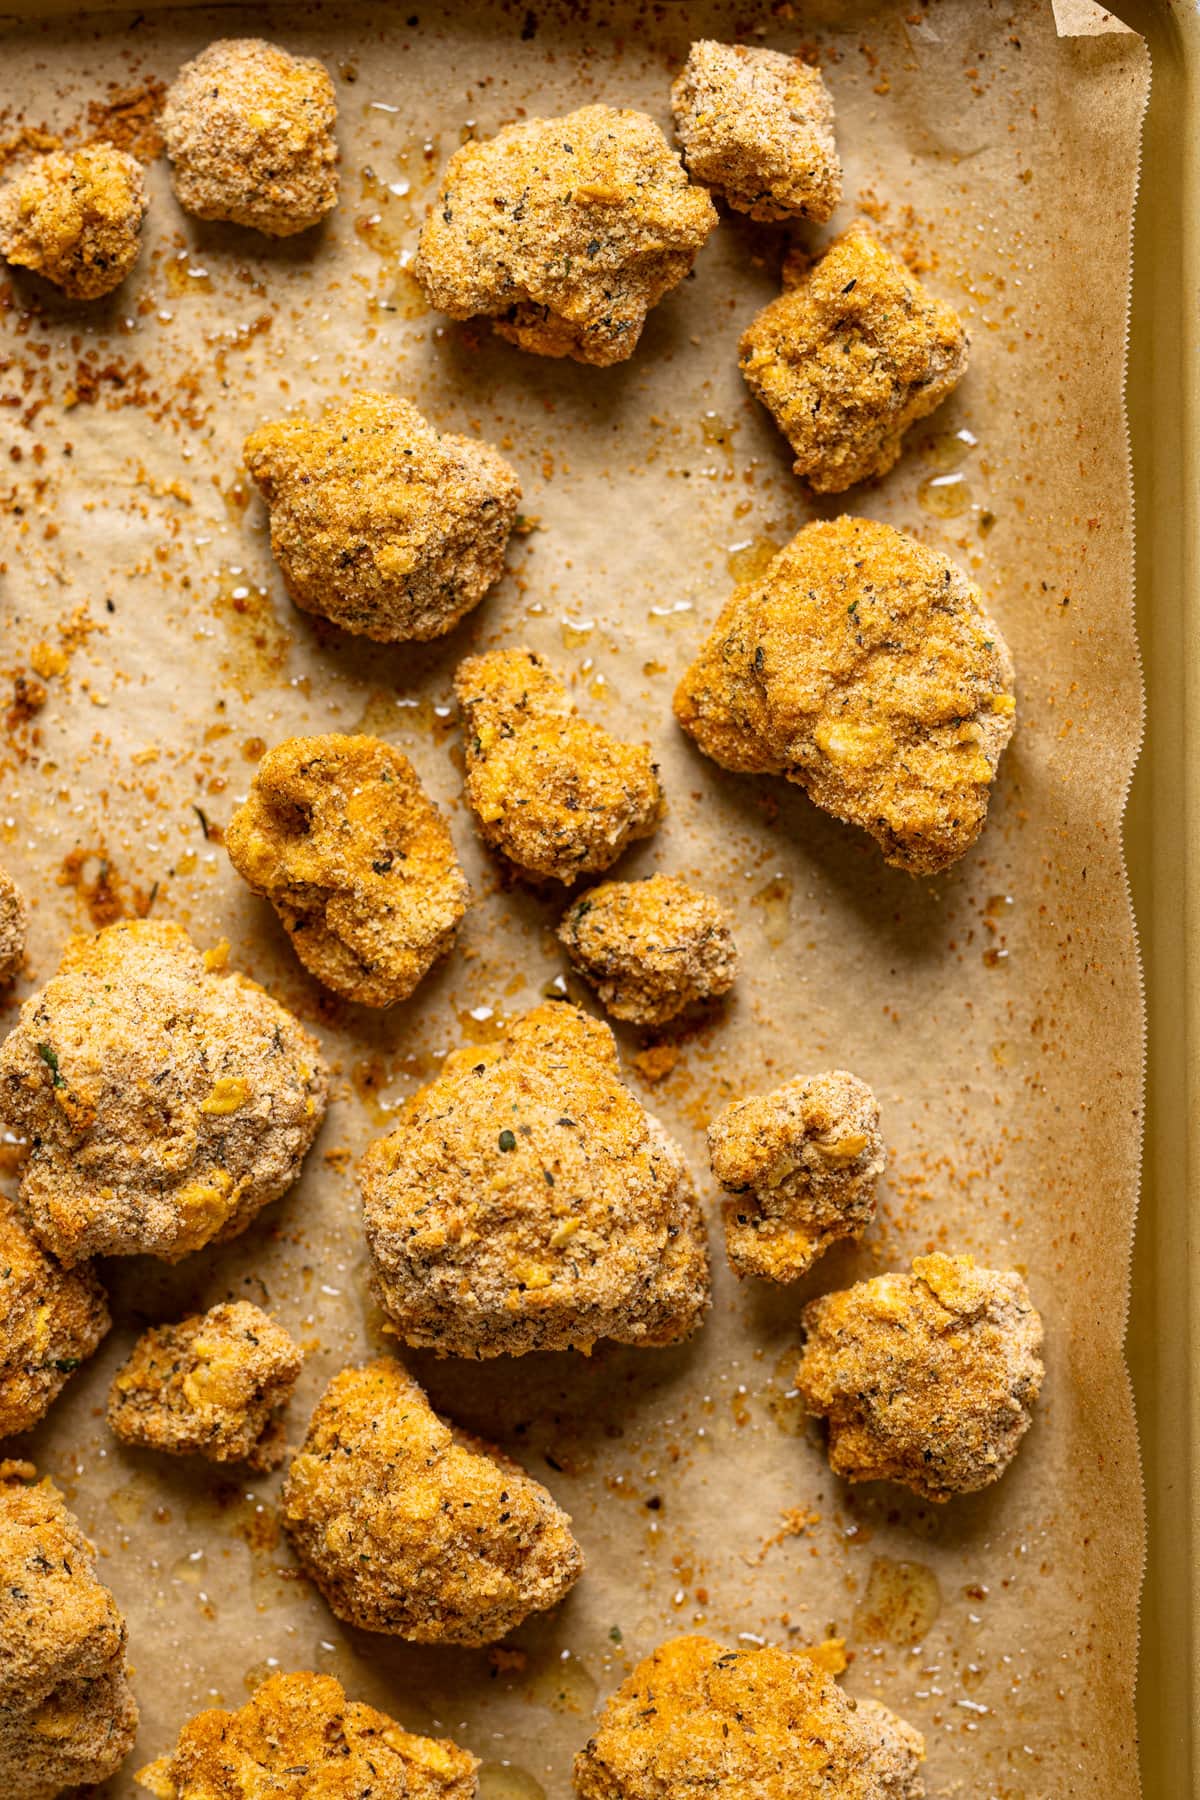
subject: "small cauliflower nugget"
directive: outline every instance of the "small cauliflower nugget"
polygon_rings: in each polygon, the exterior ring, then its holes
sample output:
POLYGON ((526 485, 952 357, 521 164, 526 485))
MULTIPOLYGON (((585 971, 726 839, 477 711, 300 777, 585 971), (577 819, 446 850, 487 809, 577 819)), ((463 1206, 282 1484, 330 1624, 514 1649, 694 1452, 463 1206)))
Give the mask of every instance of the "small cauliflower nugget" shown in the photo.
POLYGON ((1028 1428, 1043 1376, 1041 1322, 1019 1273, 978 1268, 972 1257, 937 1254, 914 1260, 911 1274, 889 1273, 812 1301, 803 1312, 807 1341, 795 1382, 807 1410, 828 1419, 830 1467, 849 1481, 891 1480, 936 1503, 985 1487, 1003 1475, 1028 1428))
POLYGON ((344 630, 382 642, 435 639, 451 630, 500 577, 521 491, 515 471, 491 446, 473 439, 436 432, 409 401, 362 390, 330 407, 316 423, 296 417, 258 427, 244 442, 244 463, 268 503, 272 548, 291 598, 300 609, 325 616, 344 630))
POLYGON ((831 1071, 808 1078, 796 1077, 769 1094, 740 1100, 720 1113, 707 1128, 712 1175, 732 1197, 724 1206, 726 1248, 732 1265, 739 1275, 752 1274, 784 1283, 798 1279, 837 1239, 858 1237, 873 1215, 876 1179, 886 1165, 877 1104, 870 1087, 849 1072, 831 1071))
POLYGON ((226 830, 226 847, 234 867, 256 892, 269 897, 303 965, 342 998, 376 1007, 388 1007, 408 997, 431 966, 449 951, 471 895, 447 826, 407 758, 389 744, 370 736, 325 735, 288 739, 262 757, 245 803, 237 809, 226 830))
POLYGON ((169 1261, 242 1232, 256 1214, 293 1184, 324 1115, 328 1082, 317 1041, 265 991, 241 975, 213 973, 177 924, 130 920, 68 943, 57 975, 22 1007, 17 1026, 0 1049, 0 1117, 32 1142, 21 1178, 21 1198, 41 1241, 68 1267, 96 1254, 151 1254, 169 1261))
POLYGON ((385 1358, 334 1377, 314 1414, 304 1446, 289 1468, 282 1495, 284 1522, 301 1563, 339 1619, 362 1629, 396 1635, 413 1642, 479 1646, 497 1641, 528 1617, 558 1605, 582 1572, 583 1559, 568 1517, 543 1487, 502 1454, 454 1430, 433 1411, 421 1389, 397 1361, 385 1358))
POLYGON ((19 973, 24 958, 27 928, 27 907, 22 891, 6 871, 0 868, 0 988, 9 985, 19 973))
POLYGON ((94 1352, 111 1326, 104 1288, 88 1264, 67 1271, 43 1249, 20 1212, 6 1197, 0 1194, 0 1438, 28 1430, 43 1417, 75 1369, 94 1352))
POLYGON ((574 901, 562 918, 557 934, 576 970, 594 987, 607 1012, 619 1019, 642 1026, 658 1026, 675 1018, 690 1007, 725 994, 733 984, 738 961, 729 919, 717 900, 675 877, 656 875, 643 880, 602 883, 574 901))
POLYGON ((890 864, 914 874, 938 874, 963 855, 983 829, 995 770, 1015 725, 1012 659, 972 580, 949 559, 889 526, 843 516, 809 524, 773 559, 761 577, 737 587, 675 694, 675 716, 704 752, 729 770, 784 775, 831 815, 870 832, 890 864))
POLYGON ((887 473, 900 456, 902 436, 913 422, 931 413, 960 381, 966 370, 968 339, 955 311, 925 290, 902 262, 882 246, 868 226, 860 223, 835 240, 809 273, 760 312, 741 337, 741 372, 792 445, 795 471, 818 493, 839 493, 858 482, 887 473))
POLYGON ((137 260, 147 202, 141 166, 133 157, 108 143, 97 142, 72 151, 54 151, 39 156, 0 188, 0 253, 9 263, 42 275, 72 299, 91 300, 111 293, 126 278, 137 260))
POLYGON ((414 270, 432 305, 456 319, 490 316, 498 333, 526 350, 598 365, 612 365, 632 355, 650 309, 685 277, 718 217, 706 192, 689 183, 684 168, 653 120, 644 113, 591 104, 564 117, 529 120, 507 126, 491 139, 468 142, 452 156, 422 231, 414 270))

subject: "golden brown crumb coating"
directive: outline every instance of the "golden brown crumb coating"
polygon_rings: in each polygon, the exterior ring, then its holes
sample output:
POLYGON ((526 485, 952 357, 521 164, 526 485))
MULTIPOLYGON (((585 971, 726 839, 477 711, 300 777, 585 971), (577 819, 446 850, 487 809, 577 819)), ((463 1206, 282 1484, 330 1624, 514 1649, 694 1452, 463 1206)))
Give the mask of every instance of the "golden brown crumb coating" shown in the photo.
POLYGON ((137 261, 147 200, 141 166, 132 156, 110 144, 99 141, 72 151, 61 150, 42 154, 0 187, 0 253, 8 262, 43 276, 73 299, 90 300, 104 296, 120 285, 137 261))
POLYGON ((414 269, 432 305, 458 319, 489 315, 498 333, 526 350, 603 366, 623 361, 633 353, 650 309, 686 276, 718 217, 705 191, 689 183, 683 166, 652 119, 641 112, 591 104, 560 118, 537 118, 507 126, 491 139, 468 142, 452 156, 422 231, 414 269))
POLYGON ((370 1147, 360 1167, 365 1223, 381 1300, 405 1342, 451 1354, 481 1357, 569 1347, 587 1352, 602 1337, 644 1346, 676 1342, 694 1330, 710 1300, 704 1225, 683 1153, 622 1082, 612 1032, 573 1007, 556 1001, 514 1019, 499 1041, 450 1054, 439 1077, 412 1097, 396 1129, 370 1147))
POLYGON ((732 770, 784 775, 831 815, 871 833, 889 863, 917 875, 940 872, 964 854, 983 828, 996 767, 1016 723, 1012 664, 1008 650, 970 578, 949 559, 885 524, 843 517, 808 525, 773 559, 762 576, 737 588, 675 693, 675 715, 705 753, 732 770))
POLYGON ((363 1703, 348 1701, 340 1683, 333 1676, 304 1673, 272 1675, 256 1689, 251 1699, 237 1710, 212 1709, 200 1713, 184 1724, 173 1752, 138 1772, 137 1782, 159 1800, 475 1800, 477 1759, 452 1742, 412 1735, 386 1715, 363 1703))
POLYGON ((21 890, 9 874, 0 867, 0 987, 9 984, 19 972, 24 958, 27 928, 27 906, 21 890))
POLYGON ((584 1562, 568 1516, 543 1487, 502 1454, 454 1430, 432 1410, 422 1390, 397 1361, 387 1358, 343 1372, 331 1382, 314 1414, 303 1449, 290 1466, 283 1491, 283 1517, 299 1560, 339 1618, 362 1629, 397 1635, 413 1642, 476 1646, 496 1642, 530 1615, 557 1606, 581 1574, 584 1562))
POLYGON ((409 401, 362 390, 330 407, 317 422, 294 418, 260 426, 245 440, 243 460, 269 507, 272 548, 291 598, 300 609, 324 616, 345 630, 383 642, 433 639, 450 631, 500 577, 521 491, 515 471, 492 447, 476 440, 435 431, 409 401))
POLYGON ((207 1244, 236 1236, 264 1206, 290 1188, 323 1118, 328 1087, 317 1041, 259 986, 238 974, 217 975, 177 924, 129 920, 68 943, 56 976, 22 1007, 18 1024, 0 1049, 0 1117, 31 1140, 31 1152, 21 1174, 21 1196, 39 1238, 68 1266, 95 1254, 150 1254, 172 1261, 207 1244))
POLYGON ((834 100, 819 71, 799 58, 766 48, 700 40, 692 44, 685 66, 671 88, 671 103, 685 164, 693 179, 723 196, 730 206, 759 220, 807 219, 825 223, 841 200, 841 169, 834 136, 834 100))
POLYGON ((125 1663, 126 1626, 113 1595, 96 1577, 93 1549, 50 1480, 37 1481, 30 1463, 0 1462, 0 1783, 15 1800, 50 1800, 69 1788, 103 1781, 118 1768, 133 1746, 138 1717, 125 1663))
POLYGON ((732 1197, 724 1206, 726 1249, 735 1271, 787 1283, 803 1275, 835 1240, 858 1237, 873 1215, 876 1179, 886 1165, 877 1102, 869 1086, 846 1071, 829 1071, 808 1078, 796 1077, 767 1095, 749 1097, 726 1108, 707 1127, 712 1174, 732 1197))
POLYGON ((161 123, 176 198, 184 209, 200 219, 227 221, 282 238, 310 228, 335 206, 338 194, 338 153, 334 132, 337 111, 333 84, 324 66, 313 58, 299 57, 260 39, 221 39, 182 66, 166 97, 161 123))
POLYGON ((688 1800, 718 1790, 736 1800, 921 1800, 926 1791, 919 1772, 925 1746, 919 1732, 875 1702, 857 1702, 843 1694, 814 1658, 773 1647, 727 1650, 711 1639, 693 1636, 671 1640, 641 1662, 607 1702, 591 1740, 575 1760, 574 1787, 581 1800, 688 1800))
POLYGON ((977 1267, 972 1257, 936 1254, 914 1260, 911 1274, 889 1273, 814 1300, 803 1312, 807 1343, 795 1382, 807 1410, 828 1419, 830 1464, 836 1473, 852 1481, 892 1480, 935 1502, 985 1487, 1003 1475, 1028 1428, 1043 1376, 1041 1322, 1020 1274, 977 1267))
POLYGON ((836 239, 807 275, 763 309, 743 334, 740 347, 741 369, 752 391, 768 409, 793 448, 795 470, 817 492, 838 494, 857 482, 886 473, 899 458, 903 434, 913 422, 931 413, 960 381, 966 369, 968 340, 960 320, 948 305, 932 296, 864 224, 858 224, 836 239))
POLYGON ((203 1314, 146 1330, 115 1376, 110 1389, 107 1414, 110 1427, 122 1442, 178 1455, 197 1454, 217 1463, 244 1462, 257 1469, 273 1469, 283 1458, 284 1448, 279 1431, 280 1417, 301 1371, 302 1353, 286 1330, 256 1305, 243 1301, 218 1304, 203 1314))
POLYGON ((68 1271, 44 1250, 15 1206, 0 1194, 0 1438, 28 1430, 43 1417, 75 1369, 91 1356, 111 1326, 104 1288, 88 1264, 68 1271))
POLYGON ((465 794, 485 842, 529 875, 570 883, 611 866, 631 841, 651 835, 662 820, 666 805, 649 746, 626 743, 576 714, 563 683, 533 651, 523 648, 491 652, 466 659, 456 672, 455 687, 462 716, 466 773, 465 794))
POLYGON ((288 739, 261 758, 247 798, 228 824, 224 841, 233 865, 254 890, 269 897, 304 967, 343 998, 376 1007, 388 1007, 408 997, 431 966, 450 950, 471 894, 443 817, 425 793, 409 760, 393 746, 371 736, 326 735, 288 739))
POLYGON ((571 904, 558 927, 558 936, 577 971, 593 986, 607 1011, 618 1019, 644 1026, 662 1025, 694 1005, 726 994, 735 979, 737 956, 728 915, 718 901, 676 877, 657 875, 637 881, 601 883, 571 904))

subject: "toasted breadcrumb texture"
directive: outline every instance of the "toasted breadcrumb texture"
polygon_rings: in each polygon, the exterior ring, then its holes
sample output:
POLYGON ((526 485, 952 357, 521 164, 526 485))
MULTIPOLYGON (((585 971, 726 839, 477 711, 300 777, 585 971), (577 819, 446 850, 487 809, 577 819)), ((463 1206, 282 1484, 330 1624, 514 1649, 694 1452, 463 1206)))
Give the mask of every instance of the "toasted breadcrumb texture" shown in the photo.
POLYGON ((840 493, 855 483, 885 474, 899 458, 904 434, 911 424, 932 412, 962 379, 967 367, 968 338, 953 309, 929 293, 864 223, 859 223, 834 241, 808 274, 761 311, 744 333, 740 345, 741 369, 752 391, 769 410, 795 453, 794 470, 818 493, 840 493))
POLYGON ((574 1787, 581 1800, 688 1800, 710 1791, 762 1800, 925 1800, 920 1770, 925 1743, 917 1731, 876 1702, 856 1702, 841 1691, 815 1658, 773 1647, 727 1650, 711 1639, 693 1635, 668 1642, 639 1664, 606 1704, 593 1736, 574 1762, 574 1787))
POLYGON ((7 872, 0 867, 0 988, 14 981, 21 968, 24 959, 28 919, 27 906, 22 890, 7 872))
POLYGON ((0 1049, 0 1117, 32 1142, 21 1178, 21 1197, 40 1240, 68 1267, 95 1254, 152 1254, 168 1261, 241 1232, 258 1212, 292 1185, 325 1113, 328 1079, 316 1040, 259 986, 238 974, 215 974, 176 924, 129 920, 67 944, 57 975, 22 1007, 17 1026, 0 1049))
POLYGON ((601 727, 579 717, 560 678, 531 650, 522 648, 496 651, 466 659, 456 671, 455 688, 462 717, 466 774, 465 794, 485 842, 530 876, 556 879, 566 884, 610 867, 631 841, 652 835, 665 813, 665 800, 648 745, 622 742, 601 727))
POLYGON ((268 1676, 245 1705, 235 1711, 212 1709, 197 1714, 183 1726, 173 1752, 138 1772, 137 1782, 158 1800, 459 1800, 475 1800, 478 1759, 449 1740, 418 1737, 369 1705, 348 1700, 340 1683, 333 1676, 302 1672, 268 1676))
POLYGON ((587 1352, 602 1337, 640 1346, 673 1343, 692 1333, 709 1303, 709 1274, 703 1221, 683 1153, 621 1081, 615 1043, 609 1028, 564 1003, 549 1003, 515 1019, 499 1041, 450 1054, 439 1077, 412 1097, 397 1128, 369 1148, 360 1168, 366 1229, 381 1300, 404 1342, 477 1358, 569 1347, 587 1352))
POLYGON ((781 1282, 791 1282, 803 1275, 835 1240, 858 1237, 874 1214, 876 1180, 886 1164, 877 1102, 870 1088, 854 1075, 837 1069, 807 1078, 796 1077, 767 1095, 747 1097, 724 1110, 708 1126, 708 1147, 713 1176, 732 1197, 724 1206, 725 1241, 730 1263, 740 1275, 754 1275, 781 1282))
POLYGON ((684 168, 652 118, 641 112, 591 104, 564 117, 528 120, 505 127, 494 138, 467 143, 452 156, 420 238, 414 270, 432 305, 456 319, 491 316, 496 332, 526 350, 603 366, 623 361, 633 353, 650 309, 688 274, 718 215, 704 190, 689 183, 684 168))
POLYGON ((676 877, 657 875, 642 880, 602 883, 571 903, 558 928, 558 936, 576 970, 590 983, 608 1012, 617 1019, 644 1026, 663 1025, 693 1006, 720 997, 733 986, 738 959, 728 916, 717 900, 676 877))
POLYGON ((432 1410, 422 1390, 397 1361, 387 1358, 343 1372, 331 1382, 313 1416, 303 1449, 290 1466, 283 1491, 283 1519, 299 1559, 338 1618, 362 1629, 396 1635, 413 1642, 477 1646, 495 1642, 530 1616, 557 1606, 582 1572, 583 1559, 568 1517, 544 1488, 503 1455, 456 1431, 432 1410))
POLYGON ((9 263, 42 275, 72 299, 91 300, 111 293, 126 278, 138 258, 147 199, 141 166, 132 156, 110 144, 99 141, 72 151, 60 150, 40 155, 0 188, 0 253, 9 263))
POLYGON ((703 751, 727 769, 784 775, 831 815, 871 833, 889 863, 916 875, 940 873, 963 855, 983 830, 993 777, 1015 724, 1012 659, 972 580, 948 558, 883 523, 845 517, 809 524, 775 557, 761 577, 736 589, 675 694, 675 715, 703 751))
POLYGON ((70 1270, 64 1268, 40 1244, 23 1216, 7 1197, 0 1195, 0 1438, 28 1430, 43 1417, 72 1374, 95 1351, 111 1324, 105 1291, 89 1264, 70 1270))
POLYGON ((291 236, 316 224, 336 205, 338 194, 338 152, 334 134, 337 110, 332 80, 317 59, 296 56, 262 39, 221 39, 184 64, 167 94, 161 126, 176 196, 183 209, 201 219, 232 222, 277 237, 291 236))
POLYGON ((977 1490, 997 1481, 1012 1460, 1027 1429, 1043 1377, 1041 1321, 1020 1274, 977 1267, 972 1257, 937 1254, 914 1260, 911 1273, 890 1273, 818 1298, 804 1309, 806 1344, 795 1382, 807 1410, 828 1420, 830 1463, 835 1472, 851 1481, 891 1480, 934 1502, 977 1490))
POLYGON ((425 793, 409 760, 391 745, 371 736, 326 735, 288 739, 261 758, 247 798, 226 827, 226 847, 234 867, 256 892, 269 897, 303 965, 343 999, 386 1008, 408 997, 431 967, 450 950, 471 895, 444 818, 425 793))
POLYGON ((451 630, 481 599, 503 572, 505 553, 522 489, 512 467, 489 444, 435 431, 409 401, 362 390, 329 408, 317 422, 296 418, 262 425, 245 439, 244 462, 269 507, 272 548, 292 600, 301 609, 324 616, 347 631, 383 642, 434 639, 451 630))
POLYGON ((692 44, 685 66, 671 88, 671 105, 686 167, 694 180, 722 195, 730 206, 759 220, 806 219, 825 223, 841 201, 842 173, 835 142, 833 99, 819 71, 799 58, 765 48, 700 40, 692 44))
POLYGON ((68 1788, 104 1781, 121 1765, 134 1743, 139 1712, 129 1683, 125 1657, 126 1626, 113 1595, 96 1577, 93 1549, 50 1480, 38 1481, 30 1463, 0 1462, 0 1784, 17 1800, 52 1800, 68 1788))

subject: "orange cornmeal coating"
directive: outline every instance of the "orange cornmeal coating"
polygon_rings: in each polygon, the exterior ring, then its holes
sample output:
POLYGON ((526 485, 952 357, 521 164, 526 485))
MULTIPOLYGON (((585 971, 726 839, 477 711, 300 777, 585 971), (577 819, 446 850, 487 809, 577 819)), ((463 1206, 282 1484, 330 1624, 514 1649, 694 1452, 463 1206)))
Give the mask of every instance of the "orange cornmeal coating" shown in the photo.
POLYGON ((27 928, 27 906, 21 890, 9 874, 0 867, 0 986, 5 986, 17 976, 24 958, 27 928))
POLYGON ((8 1198, 0 1194, 0 1438, 28 1430, 44 1416, 74 1370, 93 1353, 111 1326, 104 1288, 88 1263, 68 1271, 46 1252, 31 1231, 26 1220, 8 1198))
POLYGON ((574 1787, 581 1800, 687 1800, 716 1791, 732 1800, 922 1800, 926 1789, 919 1773, 925 1745, 919 1733, 879 1703, 849 1699, 812 1657, 772 1647, 730 1650, 710 1639, 691 1635, 670 1641, 641 1662, 607 1702, 592 1737, 574 1762, 574 1787))
POLYGON ((915 874, 939 873, 963 855, 983 828, 995 770, 1015 724, 1012 663, 1008 650, 970 578, 949 559, 887 525, 846 516, 808 525, 773 559, 762 576, 736 589, 674 695, 675 716, 704 752, 730 770, 784 775, 831 815, 871 833, 889 863, 915 874))
POLYGON ((113 1595, 96 1577, 93 1549, 50 1480, 37 1481, 30 1463, 0 1462, 0 1782, 13 1800, 52 1800, 67 1789, 103 1781, 120 1766, 135 1741, 138 1714, 125 1663, 126 1626, 113 1595))
POLYGON ((174 1751, 138 1772, 136 1782, 159 1800, 475 1800, 477 1758, 450 1741, 416 1736, 367 1704, 348 1701, 341 1685, 333 1676, 306 1673, 274 1674, 260 1684, 249 1701, 237 1710, 211 1709, 197 1714, 182 1727, 174 1751))
POLYGON ((382 642, 434 639, 451 630, 479 601, 503 572, 506 547, 522 490, 514 470, 492 447, 476 440, 435 431, 410 402, 363 390, 329 407, 316 423, 298 417, 263 425, 246 437, 244 463, 268 503, 273 551, 294 604, 349 631, 382 642))
POLYGON ((205 1313, 146 1330, 112 1381, 108 1403, 108 1424, 122 1442, 178 1455, 197 1454, 217 1463, 244 1462, 257 1469, 272 1469, 283 1459, 284 1449, 278 1430, 280 1412, 289 1399, 302 1367, 302 1353, 285 1329, 254 1304, 245 1301, 218 1304, 205 1313))
POLYGON ((175 196, 186 211, 201 219, 227 221, 282 238, 310 228, 335 206, 338 194, 338 149, 333 135, 337 109, 332 81, 323 65, 313 58, 299 57, 260 39, 221 39, 183 65, 168 92, 161 122, 175 196))
POLYGON ((132 920, 68 942, 57 975, 22 1007, 18 1024, 0 1048, 0 1117, 31 1140, 32 1149, 21 1175, 21 1197, 40 1239, 68 1266, 95 1254, 151 1254, 169 1261, 242 1232, 259 1210, 291 1187, 324 1115, 328 1080, 317 1043, 282 1006, 246 977, 212 973, 179 925, 132 920))
POLYGON ((0 188, 0 254, 11 264, 28 269, 52 282, 71 298, 91 301, 115 290, 133 268, 140 250, 140 235, 147 202, 141 165, 130 155, 108 143, 99 142, 71 151, 55 151, 40 155, 0 188))
POLYGON ((727 914, 718 901, 678 878, 656 875, 643 880, 602 883, 574 901, 562 918, 557 934, 577 971, 593 986, 609 1014, 622 1020, 645 1026, 664 1024, 695 1004, 718 997, 732 987, 738 959, 727 914))
POLYGON ((834 139, 834 102, 819 71, 797 57, 765 48, 701 40, 692 44, 685 66, 671 88, 671 105, 685 163, 692 178, 724 197, 730 206, 759 220, 807 219, 825 223, 841 200, 841 168, 834 139))
POLYGON ((805 1309, 806 1348, 795 1381, 806 1408, 828 1420, 830 1465, 836 1473, 852 1481, 892 1480, 935 1502, 983 1488, 1003 1475, 1028 1427, 1043 1376, 1041 1322, 1020 1274, 976 1267, 973 1257, 936 1254, 914 1260, 911 1274, 890 1273, 814 1300, 805 1309))
POLYGON ((867 226, 860 223, 835 240, 809 273, 760 312, 741 337, 741 369, 753 393, 767 407, 792 447, 795 471, 817 492, 835 493, 889 470, 899 458, 903 433, 915 421, 931 413, 960 381, 966 369, 968 340, 960 320, 949 306, 928 293, 899 259, 884 248, 867 226))
POLYGON ((421 234, 414 270, 432 305, 458 319, 491 315, 496 332, 527 350, 603 366, 623 361, 633 354, 649 310, 685 277, 718 217, 705 191, 690 184, 681 162, 649 115, 592 104, 563 117, 529 120, 507 126, 490 139, 468 142, 452 156, 421 234))
POLYGON ((661 821, 666 806, 649 746, 620 741, 601 727, 578 717, 563 682, 530 650, 521 648, 491 652, 466 659, 456 671, 455 689, 462 716, 465 760, 465 794, 485 842, 526 873, 567 883, 608 868, 631 841, 651 835, 661 821))
POLYGON ((383 1008, 408 997, 431 966, 449 951, 471 895, 446 824, 405 755, 376 737, 332 735, 288 739, 261 758, 246 802, 236 810, 226 830, 225 844, 233 865, 254 890, 269 897, 303 965, 326 986, 348 1000, 383 1008))
POLYGON ((803 1275, 835 1240, 859 1236, 874 1213, 876 1179, 886 1165, 877 1102, 869 1086, 846 1071, 830 1071, 807 1078, 797 1077, 767 1095, 749 1097, 726 1108, 707 1127, 711 1173, 732 1198, 724 1206, 726 1248, 734 1270, 784 1283, 803 1275))
POLYGON ((337 1617, 355 1626, 417 1642, 479 1646, 497 1641, 528 1617, 558 1605, 582 1572, 583 1559, 566 1514, 543 1487, 507 1458, 452 1428, 433 1411, 420 1387, 396 1360, 385 1358, 335 1376, 315 1411, 303 1449, 289 1467, 282 1495, 284 1521, 297 1556, 337 1617))

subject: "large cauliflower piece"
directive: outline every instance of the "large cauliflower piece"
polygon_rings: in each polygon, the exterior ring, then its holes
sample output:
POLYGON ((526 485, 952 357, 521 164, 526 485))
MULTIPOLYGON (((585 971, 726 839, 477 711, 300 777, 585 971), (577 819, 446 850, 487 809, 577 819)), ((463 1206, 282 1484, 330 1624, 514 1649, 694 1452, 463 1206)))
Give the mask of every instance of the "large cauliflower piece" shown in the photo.
POLYGON ((0 1438, 27 1430, 42 1418, 75 1369, 92 1354, 111 1327, 104 1288, 88 1263, 66 1270, 43 1248, 16 1207, 0 1194, 0 1438))
POLYGON ((0 253, 9 263, 29 269, 55 284, 71 299, 92 300, 112 292, 125 279, 138 258, 147 199, 141 166, 132 156, 108 143, 98 142, 72 151, 60 150, 40 155, 0 188, 0 253))

